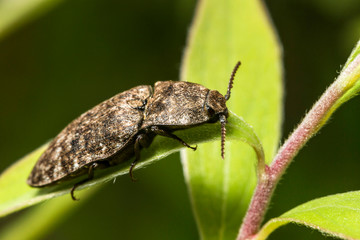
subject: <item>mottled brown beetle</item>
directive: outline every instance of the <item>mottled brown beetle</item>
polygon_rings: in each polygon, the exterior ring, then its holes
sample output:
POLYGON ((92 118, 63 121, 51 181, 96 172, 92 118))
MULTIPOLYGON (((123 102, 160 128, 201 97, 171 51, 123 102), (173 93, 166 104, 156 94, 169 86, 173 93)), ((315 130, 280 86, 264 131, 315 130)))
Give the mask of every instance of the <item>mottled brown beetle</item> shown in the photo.
POLYGON ((142 85, 121 93, 101 103, 83 114, 72 122, 52 141, 47 149, 40 157, 33 169, 27 181, 31 187, 42 187, 55 184, 87 173, 89 177, 75 184, 71 191, 71 197, 75 201, 74 192, 76 187, 93 178, 95 168, 106 168, 128 160, 135 155, 135 159, 132 163, 128 172, 133 180, 132 170, 140 158, 140 150, 149 146, 155 136, 159 135, 175 139, 185 146, 195 151, 196 147, 192 147, 175 135, 173 131, 192 127, 205 123, 221 122, 221 155, 224 159, 224 147, 226 130, 225 126, 228 113, 226 102, 230 97, 230 92, 235 74, 240 65, 238 61, 231 75, 226 96, 221 95, 217 90, 210 90, 201 85, 195 83, 176 81, 164 81, 156 82, 153 93, 151 86, 142 85))

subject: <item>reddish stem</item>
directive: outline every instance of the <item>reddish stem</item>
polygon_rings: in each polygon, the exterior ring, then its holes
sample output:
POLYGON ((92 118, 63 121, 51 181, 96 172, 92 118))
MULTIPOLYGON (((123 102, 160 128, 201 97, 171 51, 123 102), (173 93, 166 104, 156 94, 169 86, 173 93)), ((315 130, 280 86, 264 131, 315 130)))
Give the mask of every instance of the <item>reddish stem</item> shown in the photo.
POLYGON ((248 240, 255 236, 259 229, 262 222, 275 188, 279 180, 297 153, 304 145, 318 130, 326 119, 324 119, 327 115, 336 101, 341 97, 343 93, 339 88, 335 81, 313 107, 301 123, 282 146, 275 157, 270 166, 266 166, 265 171, 261 174, 248 210, 240 230, 237 240, 248 240))

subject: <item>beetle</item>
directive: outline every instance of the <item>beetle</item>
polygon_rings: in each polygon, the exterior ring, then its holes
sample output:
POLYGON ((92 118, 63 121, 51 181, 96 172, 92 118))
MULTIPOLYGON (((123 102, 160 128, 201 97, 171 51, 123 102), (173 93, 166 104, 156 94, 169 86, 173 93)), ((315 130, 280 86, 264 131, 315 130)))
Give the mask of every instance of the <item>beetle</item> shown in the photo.
POLYGON ((221 155, 224 159, 224 149, 228 111, 225 101, 229 100, 235 74, 240 65, 238 61, 232 72, 229 82, 226 95, 221 95, 217 90, 210 90, 199 84, 180 81, 160 81, 155 83, 154 89, 148 85, 141 85, 120 93, 89 110, 73 121, 54 138, 45 151, 40 157, 29 175, 27 182, 31 187, 43 187, 51 185, 86 174, 89 174, 87 178, 75 184, 71 190, 71 197, 75 201, 74 191, 80 185, 94 178, 94 169, 107 168, 128 160, 135 156, 129 170, 130 178, 134 180, 132 172, 136 164, 140 159, 140 149, 149 147, 155 136, 159 135, 175 139, 188 148, 196 150, 196 146, 192 147, 172 132, 208 123, 221 122, 221 155))

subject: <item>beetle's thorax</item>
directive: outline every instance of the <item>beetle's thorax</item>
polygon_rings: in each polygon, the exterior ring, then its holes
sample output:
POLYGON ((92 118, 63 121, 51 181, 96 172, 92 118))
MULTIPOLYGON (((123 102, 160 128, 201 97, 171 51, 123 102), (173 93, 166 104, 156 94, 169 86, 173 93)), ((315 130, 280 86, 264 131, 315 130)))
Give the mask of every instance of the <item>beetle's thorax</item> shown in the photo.
POLYGON ((206 109, 206 101, 209 91, 210 90, 201 85, 194 83, 178 81, 160 81, 155 84, 154 93, 148 100, 144 113, 144 117, 142 125, 142 129, 154 126, 167 126, 167 128, 178 129, 186 128, 204 123, 209 121, 211 117, 206 109))

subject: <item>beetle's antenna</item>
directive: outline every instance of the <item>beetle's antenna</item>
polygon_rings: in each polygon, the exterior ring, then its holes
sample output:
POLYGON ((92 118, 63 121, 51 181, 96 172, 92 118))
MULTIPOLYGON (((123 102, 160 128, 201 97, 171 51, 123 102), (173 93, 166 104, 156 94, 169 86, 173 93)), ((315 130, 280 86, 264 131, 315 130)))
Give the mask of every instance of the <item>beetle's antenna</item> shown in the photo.
POLYGON ((226 130, 226 126, 227 120, 225 115, 221 114, 220 116, 221 130, 221 156, 224 160, 225 150, 225 146, 226 130))
POLYGON ((241 63, 242 62, 238 61, 235 66, 232 72, 229 82, 227 92, 225 96, 225 100, 227 101, 230 97, 231 89, 233 86, 233 81, 236 73, 241 64, 241 63))

